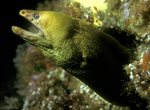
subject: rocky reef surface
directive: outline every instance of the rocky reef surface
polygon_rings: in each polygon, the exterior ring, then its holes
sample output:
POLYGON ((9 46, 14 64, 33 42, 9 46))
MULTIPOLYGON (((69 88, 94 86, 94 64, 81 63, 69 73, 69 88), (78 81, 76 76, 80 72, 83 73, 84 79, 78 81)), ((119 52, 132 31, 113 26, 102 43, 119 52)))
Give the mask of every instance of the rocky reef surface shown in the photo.
MULTIPOLYGON (((125 46, 132 49, 133 53, 129 64, 124 65, 125 70, 130 79, 130 81, 126 87, 127 91, 134 90, 142 99, 146 100, 148 104, 146 109, 150 110, 150 1, 148 0, 93 0, 92 3, 85 0, 45 0, 44 2, 40 2, 37 6, 37 10, 49 10, 60 11, 64 12, 69 15, 78 18, 83 19, 94 24, 99 27, 99 29, 111 35, 117 39, 125 46)), ((4 109, 8 110, 11 109, 34 110, 130 110, 130 108, 117 106, 107 102, 99 96, 87 86, 83 83, 74 77, 67 73, 62 69, 53 64, 50 60, 44 57, 39 50, 32 46, 28 44, 23 44, 17 47, 16 54, 16 58, 14 58, 14 63, 17 70, 16 76, 16 80, 14 82, 14 87, 16 90, 16 96, 5 97, 5 101, 0 104, 0 109, 4 109)))

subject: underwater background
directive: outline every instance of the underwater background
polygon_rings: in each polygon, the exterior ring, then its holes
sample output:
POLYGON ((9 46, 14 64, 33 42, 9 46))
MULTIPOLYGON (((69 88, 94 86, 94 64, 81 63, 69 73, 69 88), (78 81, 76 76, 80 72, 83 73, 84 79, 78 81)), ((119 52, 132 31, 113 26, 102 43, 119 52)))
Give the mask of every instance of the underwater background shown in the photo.
MULTIPOLYGON (((98 27, 99 29, 112 36, 116 37, 117 40, 121 42, 121 44, 133 50, 133 57, 129 64, 124 65, 124 69, 130 80, 127 87, 124 87, 129 91, 134 90, 141 98, 147 102, 147 105, 145 105, 144 109, 150 110, 150 1, 148 0, 91 0, 43 0, 31 0, 25 0, 19 1, 15 0, 11 1, 4 1, 0 4, 6 7, 0 7, 2 11, 0 17, 0 46, 1 50, 0 55, 0 75, 1 73, 0 81, 0 109, 9 110, 13 109, 20 110, 89 110, 130 110, 129 106, 117 106, 112 104, 108 102, 103 99, 82 82, 77 79, 52 63, 51 60, 44 57, 39 50, 27 43, 26 43, 20 38, 12 33, 11 28, 12 25, 26 26, 29 29, 28 25, 18 14, 21 9, 49 10, 64 12, 69 15, 77 18, 84 19, 88 22, 92 23, 98 27)), ((139 110, 144 108, 139 106, 139 110)))

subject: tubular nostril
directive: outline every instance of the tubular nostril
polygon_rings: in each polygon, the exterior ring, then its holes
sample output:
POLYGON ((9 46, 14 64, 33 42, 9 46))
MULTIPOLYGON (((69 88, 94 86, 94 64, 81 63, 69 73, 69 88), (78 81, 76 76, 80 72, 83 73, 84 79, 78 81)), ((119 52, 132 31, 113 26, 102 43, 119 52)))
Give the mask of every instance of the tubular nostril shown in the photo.
POLYGON ((25 11, 23 10, 20 12, 23 14, 25 14, 25 11))
POLYGON ((21 10, 19 13, 20 15, 25 16, 26 15, 26 11, 25 10, 21 10))

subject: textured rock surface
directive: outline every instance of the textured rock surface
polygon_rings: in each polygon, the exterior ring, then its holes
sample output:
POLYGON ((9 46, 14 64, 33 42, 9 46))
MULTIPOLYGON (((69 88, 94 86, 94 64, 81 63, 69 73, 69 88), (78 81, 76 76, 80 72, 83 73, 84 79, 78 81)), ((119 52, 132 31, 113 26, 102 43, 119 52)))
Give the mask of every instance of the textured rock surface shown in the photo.
MULTIPOLYGON (((128 75, 131 80, 127 89, 135 89, 138 94, 149 103, 150 107, 150 47, 150 0, 106 0, 99 5, 105 5, 104 8, 98 8, 97 5, 92 4, 85 5, 84 0, 79 1, 77 0, 55 0, 51 1, 49 0, 45 0, 44 2, 37 5, 37 10, 49 10, 62 11, 66 13, 71 16, 87 20, 89 22, 93 23, 101 29, 107 32, 113 36, 116 32, 120 37, 125 36, 122 41, 122 38, 117 38, 120 40, 128 47, 133 48, 133 58, 128 65, 125 65, 125 69, 128 75), (136 38, 131 40, 133 41, 128 40, 133 36, 136 38)), ((17 56, 14 61, 18 71, 17 75, 17 79, 15 82, 15 87, 17 88, 18 98, 17 96, 6 98, 4 104, 0 105, 0 108, 5 109, 18 109, 29 110, 27 109, 35 110, 33 109, 39 110, 43 109, 44 110, 50 109, 54 110, 57 109, 62 110, 66 109, 75 110, 78 108, 78 110, 130 110, 126 107, 119 107, 111 104, 103 100, 96 94, 91 90, 84 84, 68 74, 63 70, 59 68, 52 64, 50 60, 43 57, 38 50, 33 47, 29 45, 22 45, 17 50, 17 56)), ((98 0, 94 0, 95 4, 98 0)))

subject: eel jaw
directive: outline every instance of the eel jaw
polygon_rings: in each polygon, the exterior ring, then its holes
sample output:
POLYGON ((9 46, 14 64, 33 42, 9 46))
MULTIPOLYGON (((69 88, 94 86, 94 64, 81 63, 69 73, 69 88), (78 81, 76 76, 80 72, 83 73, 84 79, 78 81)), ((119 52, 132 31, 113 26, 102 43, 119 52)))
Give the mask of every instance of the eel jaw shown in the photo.
POLYGON ((12 29, 13 33, 14 33, 19 36, 20 36, 26 41, 32 44, 33 45, 38 46, 36 47, 50 48, 51 46, 50 42, 48 42, 45 38, 45 36, 42 31, 39 30, 41 29, 38 29, 39 31, 36 33, 31 32, 24 29, 20 27, 16 26, 12 26, 12 29))
POLYGON ((21 28, 21 27, 16 26, 12 26, 12 30, 14 34, 15 32, 15 34, 20 36, 24 39, 31 42, 33 41, 34 43, 34 40, 38 39, 43 36, 45 35, 39 30, 38 33, 34 33, 21 28))
POLYGON ((14 33, 22 38, 26 41, 34 45, 39 46, 43 46, 48 47, 50 44, 51 43, 46 40, 46 37, 44 33, 38 25, 35 25, 37 24, 33 22, 34 18, 33 20, 32 16, 34 13, 34 11, 30 10, 22 10, 19 12, 19 16, 20 15, 30 22, 31 26, 32 28, 33 26, 33 28, 32 32, 31 30, 29 31, 17 26, 12 26, 12 29, 13 33, 14 33), (35 28, 37 31, 34 30, 35 28))

